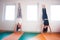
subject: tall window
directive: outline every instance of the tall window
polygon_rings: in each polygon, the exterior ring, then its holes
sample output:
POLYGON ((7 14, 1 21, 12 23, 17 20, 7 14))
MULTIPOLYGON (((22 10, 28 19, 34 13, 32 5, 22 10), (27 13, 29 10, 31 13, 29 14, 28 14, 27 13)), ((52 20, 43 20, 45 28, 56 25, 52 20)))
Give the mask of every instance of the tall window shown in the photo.
POLYGON ((15 5, 6 5, 5 10, 5 20, 11 20, 9 21, 15 20, 15 5))
POLYGON ((37 19, 38 9, 37 5, 27 5, 27 20, 30 21, 37 21, 37 19))
POLYGON ((51 20, 56 21, 60 21, 60 5, 51 5, 50 10, 51 8, 51 20))

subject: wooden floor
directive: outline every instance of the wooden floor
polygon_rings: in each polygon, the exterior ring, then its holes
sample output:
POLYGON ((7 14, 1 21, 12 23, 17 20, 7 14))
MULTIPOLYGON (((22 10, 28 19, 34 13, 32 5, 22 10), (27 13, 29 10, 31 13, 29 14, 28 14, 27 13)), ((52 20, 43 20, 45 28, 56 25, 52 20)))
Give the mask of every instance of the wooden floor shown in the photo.
MULTIPOLYGON (((43 33, 39 34, 31 39, 29 40, 60 40, 60 33, 43 33)), ((18 33, 14 33, 9 36, 4 38, 3 40, 18 40, 19 36, 20 38, 22 34, 23 36, 23 32, 16 32, 18 33)))
POLYGON ((43 34, 46 39, 47 40, 60 40, 60 33, 47 33, 43 34))
POLYGON ((38 40, 60 40, 60 33, 44 33, 37 35, 35 38, 38 40))

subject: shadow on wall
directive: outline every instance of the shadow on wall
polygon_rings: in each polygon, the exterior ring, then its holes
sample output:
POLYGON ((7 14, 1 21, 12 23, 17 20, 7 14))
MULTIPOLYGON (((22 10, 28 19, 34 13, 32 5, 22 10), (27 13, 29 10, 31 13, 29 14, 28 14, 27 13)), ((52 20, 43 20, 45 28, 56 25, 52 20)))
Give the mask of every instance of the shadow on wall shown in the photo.
POLYGON ((57 29, 58 32, 60 32, 60 25, 57 29))

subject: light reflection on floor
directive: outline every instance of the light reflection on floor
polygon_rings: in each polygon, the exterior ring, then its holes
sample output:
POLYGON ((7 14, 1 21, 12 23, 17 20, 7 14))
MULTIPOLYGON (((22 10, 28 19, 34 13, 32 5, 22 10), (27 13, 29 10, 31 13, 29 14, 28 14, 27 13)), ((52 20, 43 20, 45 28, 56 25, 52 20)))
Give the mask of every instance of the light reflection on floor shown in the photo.
POLYGON ((39 40, 35 38, 29 38, 31 39, 26 39, 29 40, 39 40))

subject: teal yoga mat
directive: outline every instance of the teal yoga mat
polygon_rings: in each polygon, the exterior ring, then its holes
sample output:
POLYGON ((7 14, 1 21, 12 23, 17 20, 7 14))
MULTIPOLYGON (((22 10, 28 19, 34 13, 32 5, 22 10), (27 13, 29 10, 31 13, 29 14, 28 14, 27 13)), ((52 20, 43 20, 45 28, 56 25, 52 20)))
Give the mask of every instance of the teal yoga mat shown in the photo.
POLYGON ((14 32, 0 32, 0 40, 1 40, 5 37, 11 34, 12 33, 14 32))
POLYGON ((26 32, 18 39, 21 40, 28 40, 32 38, 33 37, 34 37, 40 33, 32 33, 26 32))

